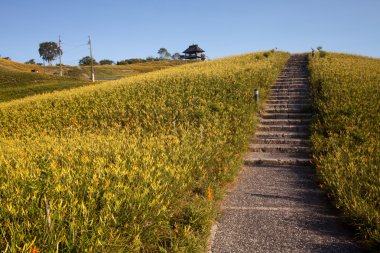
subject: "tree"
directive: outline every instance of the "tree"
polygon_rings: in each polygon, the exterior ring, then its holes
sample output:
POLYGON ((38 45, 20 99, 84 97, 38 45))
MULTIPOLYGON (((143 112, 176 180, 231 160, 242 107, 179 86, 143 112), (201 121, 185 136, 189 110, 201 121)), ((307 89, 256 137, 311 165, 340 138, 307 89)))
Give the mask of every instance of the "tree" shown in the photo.
POLYGON ((173 54, 172 57, 173 60, 179 60, 181 56, 181 55, 177 52, 173 54))
POLYGON ((113 65, 114 63, 114 61, 106 59, 102 59, 104 60, 100 60, 99 63, 101 65, 113 65))
POLYGON ((156 59, 152 56, 148 56, 147 58, 146 56, 146 61, 153 61, 156 59))
POLYGON ((25 64, 36 64, 35 60, 33 59, 28 60, 30 61, 25 62, 25 64))
POLYGON ((129 58, 131 59, 127 59, 119 61, 118 61, 116 65, 124 65, 138 63, 143 63, 147 61, 147 60, 140 58, 129 58))
MULTIPOLYGON (((90 56, 86 56, 82 58, 79 62, 79 64, 80 66, 91 65, 91 58, 90 56)), ((94 58, 93 60, 93 64, 96 65, 98 64, 94 58)))
POLYGON ((166 48, 161 48, 158 50, 158 54, 159 54, 161 59, 166 59, 170 57, 171 55, 167 50, 166 48))
POLYGON ((61 53, 62 55, 62 51, 57 44, 58 43, 52 42, 44 42, 39 44, 39 52, 40 56, 43 60, 48 62, 49 65, 51 65, 51 62, 56 59, 56 57, 61 53))
POLYGON ((322 46, 318 46, 317 49, 319 53, 319 56, 323 58, 324 57, 327 55, 327 52, 323 50, 322 51, 322 46))

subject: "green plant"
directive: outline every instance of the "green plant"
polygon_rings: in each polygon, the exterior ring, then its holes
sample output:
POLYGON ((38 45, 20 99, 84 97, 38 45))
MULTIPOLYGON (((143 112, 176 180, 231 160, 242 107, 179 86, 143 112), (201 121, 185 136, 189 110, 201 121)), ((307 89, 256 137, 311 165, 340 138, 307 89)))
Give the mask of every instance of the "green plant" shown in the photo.
POLYGON ((255 53, 212 61, 190 64, 124 79, 0 104, 0 195, 2 199, 0 210, 0 248, 18 251, 30 251, 34 246, 44 252, 56 251, 73 252, 198 252, 204 249, 211 222, 215 214, 215 202, 224 183, 232 177, 241 163, 241 157, 254 125, 255 104, 252 98, 253 90, 260 86, 264 99, 270 86, 274 82, 290 54, 278 52, 265 61, 255 61, 255 53))
POLYGON ((313 158, 318 173, 323 182, 322 186, 327 189, 337 206, 358 230, 362 239, 375 248, 380 244, 380 166, 380 112, 379 108, 380 94, 380 60, 350 55, 329 53, 325 58, 321 57, 314 58, 310 60, 311 81, 313 94, 313 103, 316 113, 316 117, 312 127, 312 134, 313 158))

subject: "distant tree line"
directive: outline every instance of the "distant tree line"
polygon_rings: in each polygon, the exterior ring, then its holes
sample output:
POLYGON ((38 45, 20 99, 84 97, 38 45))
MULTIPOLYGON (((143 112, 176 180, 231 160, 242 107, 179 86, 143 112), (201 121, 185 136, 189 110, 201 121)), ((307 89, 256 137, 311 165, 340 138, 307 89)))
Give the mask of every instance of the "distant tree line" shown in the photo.
POLYGON ((9 57, 2 57, 1 53, 0 56, 0 58, 3 59, 7 60, 11 60, 11 58, 9 57))
MULTIPOLYGON (((116 62, 116 65, 125 65, 129 64, 142 63, 152 61, 160 61, 175 60, 179 60, 181 56, 178 52, 174 53, 173 55, 169 53, 167 49, 162 47, 157 52, 159 56, 157 57, 149 56, 144 59, 142 58, 132 58, 121 60, 116 62)), ((58 56, 63 54, 63 52, 56 42, 43 42, 39 44, 39 53, 41 58, 50 65, 52 61, 54 61, 58 56)), ((115 63, 114 61, 107 59, 103 59, 98 62, 94 59, 92 59, 94 65, 114 65, 115 63)), ((85 56, 79 60, 79 65, 82 66, 91 65, 91 56, 85 56)), ((30 60, 24 63, 28 64, 32 64, 43 65, 40 63, 36 63, 34 59, 30 59, 30 60)), ((8 56, 3 59, 10 59, 8 56)), ((55 65, 60 66, 59 63, 55 65)))

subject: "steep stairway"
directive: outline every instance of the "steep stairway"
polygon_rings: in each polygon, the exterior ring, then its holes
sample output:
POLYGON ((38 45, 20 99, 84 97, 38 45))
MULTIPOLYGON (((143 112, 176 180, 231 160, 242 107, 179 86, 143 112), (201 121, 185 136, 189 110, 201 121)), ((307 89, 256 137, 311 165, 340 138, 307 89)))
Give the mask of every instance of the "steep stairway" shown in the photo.
POLYGON ((270 95, 260 116, 260 122, 245 159, 245 166, 239 175, 236 183, 227 196, 223 204, 223 213, 219 221, 213 228, 210 244, 209 251, 213 253, 228 252, 361 252, 360 248, 353 242, 353 232, 341 223, 340 217, 330 205, 323 192, 317 186, 315 174, 311 167, 309 139, 309 128, 312 116, 310 104, 309 76, 307 66, 307 54, 297 54, 291 56, 271 90, 270 95))
POLYGON ((311 121, 310 104, 310 96, 307 66, 307 59, 301 55, 294 55, 286 65, 278 78, 276 83, 271 89, 271 93, 264 110, 261 114, 261 120, 258 126, 257 133, 252 144, 250 146, 251 151, 244 162, 248 165, 274 166, 279 165, 300 165, 305 166, 310 165, 310 150, 308 141, 309 131, 309 126, 311 121))

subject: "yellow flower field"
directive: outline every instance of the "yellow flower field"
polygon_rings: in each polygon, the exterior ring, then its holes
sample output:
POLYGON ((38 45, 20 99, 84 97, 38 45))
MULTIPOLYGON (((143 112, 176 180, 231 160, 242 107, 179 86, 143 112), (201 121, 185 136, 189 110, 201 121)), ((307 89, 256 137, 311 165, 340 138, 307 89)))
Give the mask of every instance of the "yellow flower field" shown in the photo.
POLYGON ((254 89, 259 88, 264 98, 289 57, 288 53, 274 52, 267 57, 255 57, 264 53, 250 54, 206 62, 191 64, 125 79, 22 99, 0 104, 0 225, 0 249, 9 252, 30 252, 35 249, 46 252, 196 252, 204 250, 210 224, 215 215, 215 203, 222 190, 222 186, 235 174, 246 146, 248 138, 254 127, 256 107, 253 98, 254 89))
POLYGON ((314 103, 316 115, 312 130, 312 140, 314 159, 317 171, 322 179, 323 183, 334 200, 336 205, 357 229, 361 238, 374 247, 380 246, 380 99, 380 60, 350 55, 329 53, 326 57, 311 59, 310 64, 314 103))

